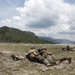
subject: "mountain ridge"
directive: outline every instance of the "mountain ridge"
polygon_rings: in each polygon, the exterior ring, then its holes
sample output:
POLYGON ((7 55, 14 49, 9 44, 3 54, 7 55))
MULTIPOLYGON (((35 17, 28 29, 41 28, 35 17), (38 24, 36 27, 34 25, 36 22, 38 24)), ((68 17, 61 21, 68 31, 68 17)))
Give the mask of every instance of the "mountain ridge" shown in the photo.
POLYGON ((28 31, 22 31, 19 29, 5 26, 1 27, 0 28, 0 42, 3 43, 52 43, 52 42, 42 39, 37 36, 32 32, 28 31))
POLYGON ((48 37, 42 36, 39 38, 45 39, 43 40, 51 41, 57 44, 67 44, 67 43, 71 44, 75 44, 75 41, 71 41, 66 39, 56 39, 52 37, 48 37))

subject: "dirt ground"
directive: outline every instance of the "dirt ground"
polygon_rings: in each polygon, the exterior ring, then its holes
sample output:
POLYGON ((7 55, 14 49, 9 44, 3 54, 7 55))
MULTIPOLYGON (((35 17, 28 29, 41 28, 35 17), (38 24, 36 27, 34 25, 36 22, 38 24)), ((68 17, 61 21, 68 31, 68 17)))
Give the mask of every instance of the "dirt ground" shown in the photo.
MULTIPOLYGON (((25 44, 0 44, 0 75, 75 75, 75 52, 70 52, 72 51, 66 52, 68 51, 63 52, 62 53, 61 48, 65 46, 66 45, 55 45, 47 44, 49 45, 45 44, 44 45, 42 44, 38 44, 40 45, 36 44, 37 45, 32 44, 27 44, 29 45, 25 44), (26 58, 27 51, 32 47, 33 47, 33 46, 37 48, 43 48, 45 47, 49 49, 47 50, 51 50, 54 55, 58 58, 65 57, 71 57, 72 59, 72 63, 70 64, 69 65, 67 61, 62 62, 60 65, 50 66, 46 66, 43 64, 32 62, 31 62, 27 59, 26 58), (12 54, 18 54, 23 56, 24 58, 24 60, 13 61, 11 57, 12 54)), ((73 45, 74 46, 70 45, 75 48, 75 46, 73 45)))

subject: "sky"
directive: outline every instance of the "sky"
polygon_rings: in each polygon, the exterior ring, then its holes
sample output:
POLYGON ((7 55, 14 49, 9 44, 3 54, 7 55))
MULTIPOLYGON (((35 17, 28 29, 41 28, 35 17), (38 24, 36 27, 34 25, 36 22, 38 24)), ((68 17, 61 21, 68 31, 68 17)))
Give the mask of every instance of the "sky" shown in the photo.
POLYGON ((75 41, 75 0, 0 0, 0 27, 5 26, 7 26, 17 28, 24 31, 30 31, 35 33, 36 35, 41 36, 52 37, 58 39, 66 39, 70 40, 75 41))

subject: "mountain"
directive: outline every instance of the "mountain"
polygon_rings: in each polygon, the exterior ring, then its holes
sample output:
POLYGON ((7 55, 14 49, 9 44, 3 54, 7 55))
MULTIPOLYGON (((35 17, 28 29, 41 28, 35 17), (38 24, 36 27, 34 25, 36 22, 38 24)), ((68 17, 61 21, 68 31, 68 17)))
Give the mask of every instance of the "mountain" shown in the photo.
POLYGON ((75 44, 75 41, 71 41, 66 39, 57 39, 50 37, 40 37, 43 39, 49 41, 51 41, 57 44, 69 44, 67 43, 71 44, 75 44))
POLYGON ((4 42, 9 43, 7 42, 14 43, 52 43, 52 42, 42 39, 37 36, 33 33, 29 31, 22 31, 18 29, 14 28, 6 27, 8 26, 4 26, 0 28, 0 42, 6 43, 4 42))

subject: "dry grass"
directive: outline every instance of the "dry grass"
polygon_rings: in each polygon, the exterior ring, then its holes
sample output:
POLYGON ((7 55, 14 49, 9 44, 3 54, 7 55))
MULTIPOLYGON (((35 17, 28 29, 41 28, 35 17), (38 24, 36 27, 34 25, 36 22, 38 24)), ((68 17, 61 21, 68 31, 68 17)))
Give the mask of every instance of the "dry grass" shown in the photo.
MULTIPOLYGON (((44 65, 42 64, 31 62, 27 60, 28 61, 20 61, 16 62, 18 61, 14 61, 12 62, 11 60, 11 64, 9 61, 0 61, 0 75, 75 75, 75 52, 70 52, 72 51, 68 52, 63 52, 62 53, 61 48, 65 46, 65 45, 50 44, 21 44, 23 43, 18 44, 14 44, 10 43, 11 44, 7 43, 1 43, 0 46, 0 52, 4 52, 5 54, 5 52, 9 54, 12 52, 12 53, 16 53, 21 54, 27 53, 28 50, 32 47, 34 47, 38 49, 39 48, 46 48, 51 51, 52 51, 52 52, 57 58, 66 57, 72 57, 72 63, 70 64, 66 64, 68 63, 64 62, 59 65, 46 67, 47 66, 44 67, 44 65), (7 62, 9 66, 9 62, 10 64, 11 67, 8 68, 6 65, 2 66, 2 64, 5 62, 7 62), (48 70, 44 72, 42 67, 43 67, 46 68, 44 69, 48 68, 48 70)), ((75 48, 74 44, 73 47, 75 48)))

